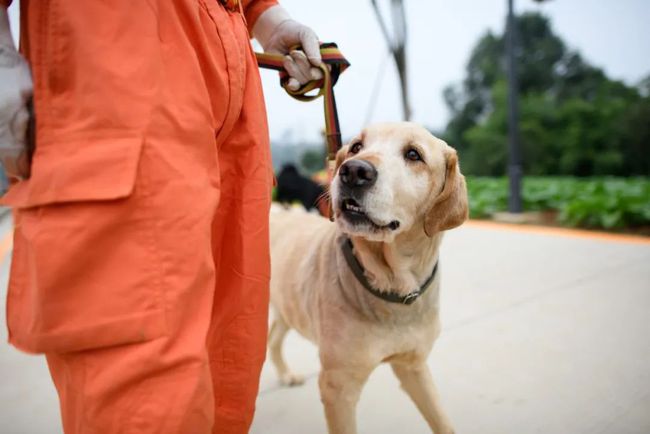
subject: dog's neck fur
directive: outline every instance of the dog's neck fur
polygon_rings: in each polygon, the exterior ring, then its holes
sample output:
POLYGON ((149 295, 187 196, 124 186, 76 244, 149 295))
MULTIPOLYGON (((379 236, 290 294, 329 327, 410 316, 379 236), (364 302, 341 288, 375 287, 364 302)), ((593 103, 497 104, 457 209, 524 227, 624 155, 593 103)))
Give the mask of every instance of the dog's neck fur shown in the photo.
POLYGON ((369 241, 361 237, 352 237, 355 254, 363 266, 369 281, 377 290, 388 292, 394 292, 402 295, 406 295, 418 289, 423 282, 429 277, 438 258, 438 250, 442 237, 442 233, 437 233, 430 237, 426 236, 421 225, 416 225, 415 227, 396 236, 393 242, 385 242, 369 241))

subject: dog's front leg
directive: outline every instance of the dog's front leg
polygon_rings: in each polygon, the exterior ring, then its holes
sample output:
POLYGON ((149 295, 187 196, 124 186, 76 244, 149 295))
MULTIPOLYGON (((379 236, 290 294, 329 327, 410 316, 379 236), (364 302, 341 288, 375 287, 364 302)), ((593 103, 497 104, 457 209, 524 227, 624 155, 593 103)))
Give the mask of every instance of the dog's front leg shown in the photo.
POLYGON ((355 369, 350 367, 345 367, 329 368, 323 367, 319 379, 319 384, 321 396, 325 411, 329 434, 356 434, 356 408, 362 388, 371 372, 372 368, 355 369))
POLYGON ((454 431, 448 418, 442 409, 439 397, 437 392, 429 369, 424 361, 419 361, 414 363, 403 363, 395 362, 391 364, 393 370, 400 381, 403 388, 414 402, 435 434, 453 434, 454 431))

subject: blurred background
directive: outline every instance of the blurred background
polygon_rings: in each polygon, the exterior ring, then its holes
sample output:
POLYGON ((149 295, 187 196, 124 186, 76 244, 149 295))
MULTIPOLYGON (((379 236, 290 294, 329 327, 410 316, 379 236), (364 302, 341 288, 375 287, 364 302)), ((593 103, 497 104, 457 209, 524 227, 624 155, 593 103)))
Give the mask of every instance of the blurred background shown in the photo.
MULTIPOLYGON (((458 150, 463 171, 468 176, 472 218, 512 219, 501 212, 527 212, 515 221, 611 230, 650 235, 650 91, 650 5, 647 0, 594 1, 584 0, 517 0, 513 6, 514 39, 511 51, 516 80, 509 80, 507 32, 508 0, 409 0, 380 0, 311 2, 286 0, 281 3, 295 18, 313 27, 322 41, 335 41, 352 64, 335 87, 344 141, 352 137, 370 123, 407 119, 422 124, 458 150), (509 105, 510 83, 517 94, 509 105), (506 176, 517 178, 509 184, 506 176)), ((278 84, 276 73, 262 70, 268 111, 274 163, 277 173, 288 163, 321 184, 325 181, 322 106, 319 102, 305 104, 289 98, 278 84)), ((18 38, 18 0, 10 10, 12 30, 18 38)), ((0 188, 6 189, 5 177, 0 173, 0 188)), ((311 206, 313 193, 302 201, 311 206)))
MULTIPOLYGON (((515 1, 515 30, 514 63, 518 78, 518 132, 519 166, 524 176, 520 194, 525 221, 554 225, 577 226, 650 234, 650 71, 650 4, 645 0, 630 0, 595 2, 586 0, 515 1)), ((344 139, 354 136, 368 123, 406 119, 402 98, 407 99, 409 119, 425 126, 459 151, 462 169, 469 179, 472 218, 488 218, 508 209, 509 188, 506 176, 509 172, 508 84, 506 30, 507 0, 486 1, 468 0, 354 1, 303 2, 287 0, 282 4, 298 19, 314 27, 322 41, 336 41, 352 65, 338 81, 336 93, 344 139), (378 8, 393 47, 405 48, 399 69, 377 17, 378 8), (398 68, 406 81, 406 96, 403 96, 398 68)), ((275 166, 279 169, 290 161, 309 177, 322 168, 324 159, 322 107, 320 103, 304 104, 287 97, 273 72, 263 71, 275 166)))

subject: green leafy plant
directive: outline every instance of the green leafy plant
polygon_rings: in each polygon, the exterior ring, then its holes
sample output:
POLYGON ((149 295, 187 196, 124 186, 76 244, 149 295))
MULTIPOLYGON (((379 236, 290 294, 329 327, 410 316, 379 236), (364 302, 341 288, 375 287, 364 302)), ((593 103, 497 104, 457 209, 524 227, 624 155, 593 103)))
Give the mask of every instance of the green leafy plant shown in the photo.
MULTIPOLYGON (((610 177, 588 178, 556 177, 528 177, 523 180, 522 195, 525 211, 557 211, 557 223, 568 226, 611 229, 645 226, 650 225, 650 178, 639 177, 635 178, 620 178, 610 177)), ((468 190, 470 201, 470 213, 473 218, 486 218, 497 212, 507 210, 508 182, 506 178, 478 177, 468 177, 468 190)))

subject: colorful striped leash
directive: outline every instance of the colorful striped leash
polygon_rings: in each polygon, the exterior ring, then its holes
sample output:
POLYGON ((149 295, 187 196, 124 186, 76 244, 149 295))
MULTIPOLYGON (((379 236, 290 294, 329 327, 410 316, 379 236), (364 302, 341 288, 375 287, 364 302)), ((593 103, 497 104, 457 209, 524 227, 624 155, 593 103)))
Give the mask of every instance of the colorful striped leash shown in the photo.
MULTIPOLYGON (((331 182, 335 167, 336 152, 342 147, 340 128, 334 93, 334 87, 341 73, 351 66, 339 50, 335 43, 321 43, 320 48, 322 59, 321 69, 323 73, 323 78, 309 82, 295 91, 288 88, 289 75, 283 65, 284 56, 276 54, 256 53, 257 60, 260 67, 280 71, 280 84, 290 96, 301 101, 311 101, 324 96, 324 110, 326 133, 326 164, 329 180, 331 182), (308 93, 318 88, 318 93, 308 95, 308 93)), ((330 204, 330 218, 332 218, 331 203, 330 204)))

